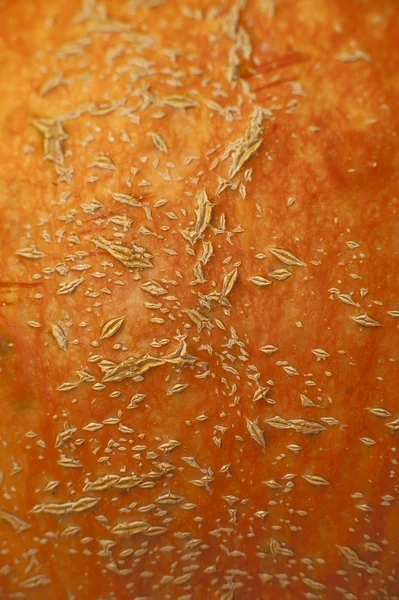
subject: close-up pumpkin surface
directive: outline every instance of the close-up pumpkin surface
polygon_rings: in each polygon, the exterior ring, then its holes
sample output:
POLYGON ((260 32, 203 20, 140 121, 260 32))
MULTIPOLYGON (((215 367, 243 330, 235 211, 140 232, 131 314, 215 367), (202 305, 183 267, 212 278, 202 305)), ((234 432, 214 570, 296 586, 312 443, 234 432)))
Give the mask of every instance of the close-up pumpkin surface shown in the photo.
POLYGON ((41 0, 1 0, 0 17, 0 600, 399 600, 399 514, 398 510, 399 412, 399 6, 397 0, 41 0))

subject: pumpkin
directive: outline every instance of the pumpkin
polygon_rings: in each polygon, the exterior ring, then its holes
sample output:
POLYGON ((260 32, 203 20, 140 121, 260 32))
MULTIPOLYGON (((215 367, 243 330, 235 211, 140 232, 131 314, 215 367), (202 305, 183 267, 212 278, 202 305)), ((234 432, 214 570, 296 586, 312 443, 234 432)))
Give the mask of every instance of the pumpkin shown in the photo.
POLYGON ((397 3, 393 0, 351 2, 310 0, 177 1, 16 0, 2 4, 0 143, 0 311, 1 402, 0 599, 128 600, 398 599, 398 325, 398 90, 397 3))

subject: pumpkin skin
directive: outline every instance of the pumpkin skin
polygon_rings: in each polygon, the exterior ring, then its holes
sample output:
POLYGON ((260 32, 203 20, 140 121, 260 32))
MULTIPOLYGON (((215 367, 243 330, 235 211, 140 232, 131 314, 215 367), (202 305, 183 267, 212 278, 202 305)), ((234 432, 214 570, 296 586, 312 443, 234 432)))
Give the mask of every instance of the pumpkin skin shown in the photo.
POLYGON ((107 2, 107 11, 93 2, 19 0, 2 4, 0 143, 0 311, 1 403, 0 598, 36 600, 219 599, 399 599, 397 446, 398 416, 398 130, 398 8, 394 0, 356 2, 299 0, 255 1, 240 4, 200 2, 107 2))

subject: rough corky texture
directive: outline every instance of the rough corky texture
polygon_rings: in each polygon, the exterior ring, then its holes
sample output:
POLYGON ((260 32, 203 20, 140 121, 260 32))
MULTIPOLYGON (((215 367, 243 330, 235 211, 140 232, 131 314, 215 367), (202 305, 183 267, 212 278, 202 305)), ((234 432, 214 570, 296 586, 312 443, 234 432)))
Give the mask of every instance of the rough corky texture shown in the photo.
POLYGON ((3 0, 0 4, 0 159, 0 600, 236 600, 399 599, 398 437, 399 433, 398 371, 399 263, 398 257, 399 87, 398 5, 396 0, 244 0, 240 1, 108 0, 103 5, 92 0, 3 0))

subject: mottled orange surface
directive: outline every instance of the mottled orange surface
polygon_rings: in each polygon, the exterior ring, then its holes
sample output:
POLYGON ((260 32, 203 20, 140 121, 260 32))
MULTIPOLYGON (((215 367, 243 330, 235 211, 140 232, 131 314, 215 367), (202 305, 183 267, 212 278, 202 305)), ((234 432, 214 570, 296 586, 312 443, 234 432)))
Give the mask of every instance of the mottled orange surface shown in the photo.
POLYGON ((226 1, 107 0, 106 6, 74 0, 3 0, 0 4, 0 391, 0 600, 184 600, 399 599, 398 434, 399 198, 399 12, 396 0, 265 0, 226 1), (118 243, 133 261, 137 246, 147 250, 147 269, 118 259, 118 243), (51 123, 63 138, 45 155, 44 139, 51 123), (208 197, 206 219, 197 207, 208 197), (80 279, 70 293, 56 293, 80 279))

